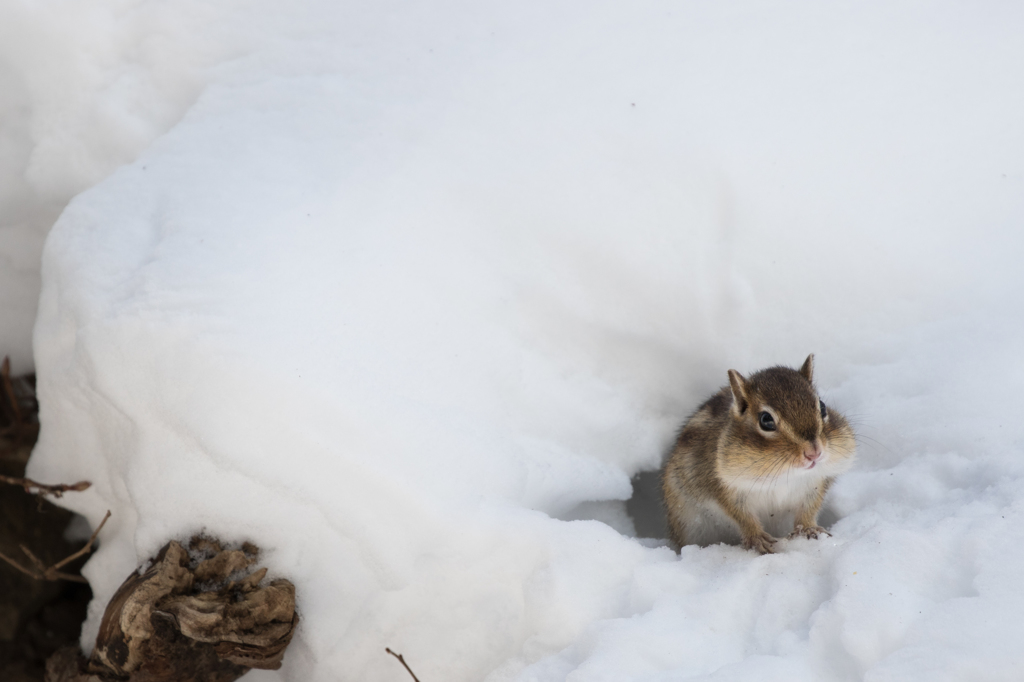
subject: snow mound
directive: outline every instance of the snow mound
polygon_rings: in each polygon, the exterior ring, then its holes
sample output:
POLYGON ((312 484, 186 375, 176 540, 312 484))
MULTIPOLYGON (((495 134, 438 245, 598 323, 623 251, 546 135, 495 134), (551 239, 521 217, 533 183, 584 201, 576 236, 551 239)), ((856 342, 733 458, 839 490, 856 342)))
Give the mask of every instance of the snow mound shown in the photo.
POLYGON ((27 3, 11 2, 0 4, 0 319, 0 353, 10 355, 17 371, 32 370, 32 334, 40 288, 40 261, 46 234, 71 198, 110 175, 119 166, 134 160, 145 147, 176 123, 196 99, 207 80, 207 70, 226 59, 244 53, 248 44, 246 31, 220 31, 217 42, 197 34, 212 25, 225 25, 231 5, 183 0, 172 6, 136 1, 76 3, 47 1, 27 3))
MULTIPOLYGON (((293 580, 303 621, 280 672, 251 674, 261 680, 396 680, 406 675, 383 648, 402 652, 422 680, 1011 680, 1024 662, 1018 646, 1024 560, 1024 429, 1011 411, 1024 372, 1019 359, 1024 201, 1023 11, 993 4, 985 17, 964 3, 857 5, 527 2, 507 6, 391 0, 364 6, 309 0, 288 5, 171 5, 123 33, 129 44, 152 47, 152 59, 132 62, 141 81, 160 84, 163 64, 188 81, 143 134, 85 126, 81 143, 95 150, 142 149, 137 158, 70 202, 47 240, 35 348, 44 429, 29 471, 35 479, 93 480, 93 489, 66 502, 95 522, 112 508, 102 547, 84 569, 96 595, 82 639, 90 647, 106 600, 138 562, 166 542, 203 530, 230 542, 255 541, 272 572, 293 580), (780 554, 761 557, 734 547, 668 549, 661 541, 637 538, 626 510, 633 474, 657 469, 683 417, 726 380, 726 370, 799 363, 813 351, 824 399, 848 415, 862 436, 859 464, 829 494, 832 539, 780 541, 780 554)), ((125 63, 130 52, 88 56, 81 73, 125 63)), ((97 103, 121 107, 114 90, 94 90, 97 103)), ((42 165, 38 176, 59 184, 61 168, 42 165)))

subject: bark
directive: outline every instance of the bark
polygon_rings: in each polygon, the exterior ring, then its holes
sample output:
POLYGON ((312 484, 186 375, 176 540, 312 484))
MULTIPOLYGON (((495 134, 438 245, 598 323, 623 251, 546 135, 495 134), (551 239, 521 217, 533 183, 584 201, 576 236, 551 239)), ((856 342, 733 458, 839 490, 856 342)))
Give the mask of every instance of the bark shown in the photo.
POLYGON ((298 622, 294 587, 288 580, 265 581, 267 569, 252 570, 259 551, 251 545, 228 551, 209 538, 194 538, 188 550, 174 540, 165 545, 144 571, 132 573, 111 599, 104 614, 92 657, 87 661, 75 650, 61 650, 48 661, 46 682, 232 682, 252 668, 278 669, 298 622))

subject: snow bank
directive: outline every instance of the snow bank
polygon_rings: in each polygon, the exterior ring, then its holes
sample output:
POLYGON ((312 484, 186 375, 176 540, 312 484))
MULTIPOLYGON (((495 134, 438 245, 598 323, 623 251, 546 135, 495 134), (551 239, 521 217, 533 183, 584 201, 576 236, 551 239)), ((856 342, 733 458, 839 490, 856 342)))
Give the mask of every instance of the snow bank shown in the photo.
POLYGON ((40 291, 40 262, 45 236, 69 200, 136 157, 146 146, 176 123, 195 100, 206 81, 206 70, 225 59, 245 52, 248 43, 244 32, 220 30, 217 42, 195 34, 210 25, 222 24, 230 5, 183 0, 173 6, 135 1, 80 3, 45 0, 30 3, 14 1, 0 4, 0 320, 0 354, 10 354, 17 372, 32 369, 31 335, 40 291))
POLYGON ((128 33, 140 44, 166 23, 192 26, 156 48, 157 58, 211 64, 188 111, 134 161, 70 202, 47 241, 35 345, 44 428, 29 474, 41 479, 92 479, 93 489, 66 502, 95 522, 112 508, 102 546, 85 569, 96 595, 82 641, 91 646, 102 609, 124 576, 168 539, 205 531, 262 545, 267 566, 296 583, 303 622, 281 672, 252 674, 263 680, 397 680, 406 675, 383 647, 402 651, 422 680, 802 679, 807 680, 1010 679, 1024 662, 1019 639, 1024 430, 1010 412, 1024 371, 1018 362, 1024 169, 1023 11, 1003 5, 836 4, 516 3, 514 7, 394 1, 362 6, 310 1, 288 7, 220 5, 214 18, 192 19, 187 6, 128 33), (863 436, 860 463, 831 494, 832 539, 782 542, 780 555, 758 557, 734 547, 686 548, 679 557, 656 540, 637 540, 625 508, 633 473, 657 468, 682 418, 725 380, 725 371, 800 361, 814 351, 825 399, 848 413, 863 436))

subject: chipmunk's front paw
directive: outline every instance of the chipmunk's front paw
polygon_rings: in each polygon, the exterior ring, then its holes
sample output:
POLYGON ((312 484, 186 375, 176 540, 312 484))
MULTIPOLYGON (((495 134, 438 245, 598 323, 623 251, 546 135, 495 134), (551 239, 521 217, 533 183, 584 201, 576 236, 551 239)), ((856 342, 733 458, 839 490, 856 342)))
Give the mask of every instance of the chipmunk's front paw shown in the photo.
POLYGON ((772 546, 777 540, 766 532, 762 531, 757 534, 743 538, 742 545, 745 549, 753 549, 762 554, 767 554, 774 553, 772 546))
POLYGON ((822 534, 831 537, 831 534, 823 528, 817 525, 811 526, 805 526, 801 524, 797 524, 794 530, 789 534, 788 538, 790 539, 801 536, 810 539, 817 539, 821 533, 822 534))

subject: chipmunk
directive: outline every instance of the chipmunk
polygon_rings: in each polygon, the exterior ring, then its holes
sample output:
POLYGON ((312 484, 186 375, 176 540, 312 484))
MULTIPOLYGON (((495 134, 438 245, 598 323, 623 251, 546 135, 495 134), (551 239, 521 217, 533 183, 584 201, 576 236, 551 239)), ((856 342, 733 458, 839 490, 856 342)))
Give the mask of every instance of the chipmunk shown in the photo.
POLYGON ((783 533, 792 518, 793 528, 789 536, 817 537, 826 531, 816 523, 825 496, 835 477, 849 468, 855 456, 855 435, 844 417, 821 401, 813 384, 813 355, 809 355, 799 370, 778 366, 759 371, 746 378, 735 370, 728 370, 729 384, 700 406, 683 426, 663 471, 662 486, 671 539, 678 546, 740 540, 743 547, 770 554, 776 540, 764 527, 783 533))

